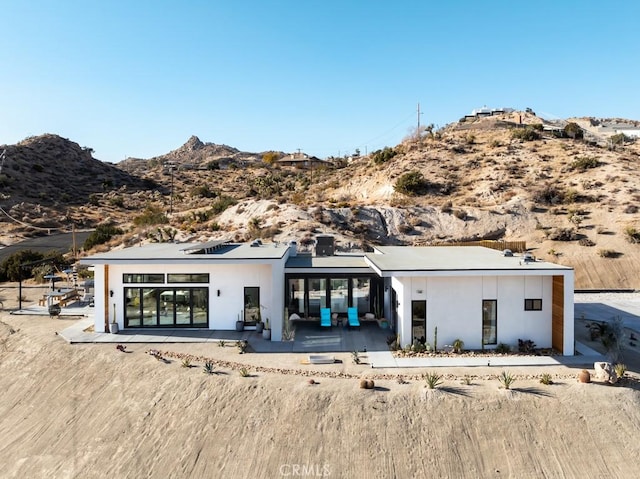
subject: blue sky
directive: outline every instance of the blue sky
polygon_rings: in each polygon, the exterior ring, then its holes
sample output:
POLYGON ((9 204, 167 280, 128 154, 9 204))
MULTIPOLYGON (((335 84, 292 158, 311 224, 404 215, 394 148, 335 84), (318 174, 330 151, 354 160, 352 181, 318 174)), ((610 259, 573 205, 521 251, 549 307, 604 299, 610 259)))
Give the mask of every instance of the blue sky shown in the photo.
POLYGON ((241 0, 142 0, 90 2, 83 0, 0 0, 2 20, 0 51, 0 144, 12 144, 32 135, 55 133, 94 149, 96 159, 114 162, 130 157, 150 158, 181 146, 192 134, 204 141, 230 145, 245 151, 298 150, 322 157, 397 145, 416 125, 416 106, 421 103, 421 124, 446 125, 480 106, 530 108, 549 117, 589 116, 640 119, 639 103, 640 1, 571 0, 526 2, 482 0, 457 1, 241 0))

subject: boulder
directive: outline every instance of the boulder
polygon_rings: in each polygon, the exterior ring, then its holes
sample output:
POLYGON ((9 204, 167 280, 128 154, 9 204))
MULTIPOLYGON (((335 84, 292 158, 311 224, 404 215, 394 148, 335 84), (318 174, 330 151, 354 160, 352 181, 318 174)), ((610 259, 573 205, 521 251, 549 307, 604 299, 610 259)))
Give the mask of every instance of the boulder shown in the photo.
POLYGON ((594 364, 595 376, 597 380, 612 384, 616 383, 618 378, 613 364, 609 362, 595 362, 594 364))

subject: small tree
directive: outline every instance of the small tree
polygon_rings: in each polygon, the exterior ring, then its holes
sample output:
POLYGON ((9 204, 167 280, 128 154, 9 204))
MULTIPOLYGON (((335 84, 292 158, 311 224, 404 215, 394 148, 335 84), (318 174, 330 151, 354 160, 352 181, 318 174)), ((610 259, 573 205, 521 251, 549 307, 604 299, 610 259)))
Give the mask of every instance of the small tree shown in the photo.
POLYGON ((574 122, 570 122, 564 127, 564 131, 566 135, 573 139, 582 139, 584 135, 582 129, 578 124, 574 122))
POLYGON ((395 191, 410 196, 416 196, 425 193, 428 188, 428 183, 420 171, 411 171, 400 176, 397 180, 394 186, 395 191))
POLYGON ((280 153, 274 151, 270 151, 263 154, 263 162, 267 164, 272 165, 276 163, 281 157, 280 153))

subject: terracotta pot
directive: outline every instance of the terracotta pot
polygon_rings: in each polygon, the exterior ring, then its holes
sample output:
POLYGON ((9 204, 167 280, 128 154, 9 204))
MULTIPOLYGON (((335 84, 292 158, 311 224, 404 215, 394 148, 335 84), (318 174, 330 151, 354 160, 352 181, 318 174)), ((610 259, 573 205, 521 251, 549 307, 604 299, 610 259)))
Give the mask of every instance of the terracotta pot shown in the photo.
POLYGON ((581 383, 590 383, 591 381, 591 376, 589 371, 587 370, 583 370, 579 373, 578 377, 578 381, 581 383))

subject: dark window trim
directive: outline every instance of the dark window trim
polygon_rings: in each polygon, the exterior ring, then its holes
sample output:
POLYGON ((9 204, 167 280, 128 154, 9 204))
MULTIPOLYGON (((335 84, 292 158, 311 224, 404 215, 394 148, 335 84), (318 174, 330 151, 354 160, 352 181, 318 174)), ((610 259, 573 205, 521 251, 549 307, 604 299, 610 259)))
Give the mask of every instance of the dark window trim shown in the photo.
POLYGON ((186 283, 199 284, 207 284, 210 282, 210 278, 209 273, 167 273, 167 283, 170 284, 186 283), (188 277, 188 280, 173 280, 172 276, 181 276, 188 277))
POLYGON ((542 299, 534 298, 528 298, 524 300, 524 307, 525 311, 541 311, 542 309, 542 299))
POLYGON ((208 329, 209 325, 209 315, 211 310, 211 306, 209 302, 209 288, 204 286, 192 287, 173 287, 151 286, 126 286, 123 291, 125 300, 123 304, 125 323, 125 328, 146 329, 179 328, 185 328, 208 329), (190 319, 189 323, 177 323, 174 311, 173 324, 159 324, 159 317, 162 311, 161 301, 158 295, 152 302, 156 311, 155 324, 149 325, 145 325, 142 319, 143 311, 145 307, 143 289, 153 289, 165 291, 173 291, 175 299, 175 291, 187 289, 190 290, 189 298, 190 319), (138 295, 140 302, 138 308, 141 319, 139 325, 128 326, 127 304, 126 300, 127 296, 126 291, 129 289, 138 290, 138 295), (206 323, 194 323, 194 297, 193 290, 198 289, 204 290, 207 299, 206 310, 206 323))
POLYGON ((152 274, 146 273, 123 273, 123 283, 128 284, 140 284, 144 283, 153 284, 165 284, 165 277, 164 273, 156 273, 152 274))

